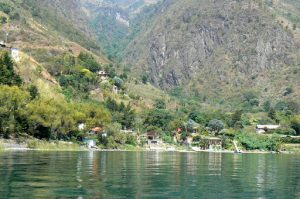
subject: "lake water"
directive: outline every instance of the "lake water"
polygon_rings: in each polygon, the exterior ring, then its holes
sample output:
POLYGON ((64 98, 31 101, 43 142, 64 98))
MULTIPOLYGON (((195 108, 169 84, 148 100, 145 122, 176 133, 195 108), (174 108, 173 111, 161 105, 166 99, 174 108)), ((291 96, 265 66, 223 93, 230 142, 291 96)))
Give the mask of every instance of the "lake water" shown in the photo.
POLYGON ((253 198, 263 199, 268 198, 288 199, 300 198, 300 156, 294 155, 254 154, 239 154, 197 153, 157 152, 6 152, 0 154, 0 198, 118 198, 144 198, 163 199, 167 198, 176 199, 209 198, 213 199, 224 198, 238 198, 242 199, 253 198))

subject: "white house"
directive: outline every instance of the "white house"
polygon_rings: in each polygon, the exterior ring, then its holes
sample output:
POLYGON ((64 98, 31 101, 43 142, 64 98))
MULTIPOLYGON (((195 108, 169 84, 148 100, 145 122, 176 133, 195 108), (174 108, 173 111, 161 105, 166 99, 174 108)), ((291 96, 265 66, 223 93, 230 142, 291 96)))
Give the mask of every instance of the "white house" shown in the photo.
POLYGON ((6 48, 7 46, 5 42, 4 41, 0 41, 0 47, 6 48))
POLYGON ((120 90, 117 86, 113 85, 112 92, 115 94, 119 94, 120 92, 120 90))
POLYGON ((109 74, 105 71, 101 70, 103 71, 99 71, 98 74, 100 77, 101 81, 103 81, 108 80, 109 76, 109 74))
POLYGON ((96 140, 94 139, 85 138, 83 141, 87 146, 89 148, 96 148, 97 147, 96 142, 96 140))
POLYGON ((256 133, 259 134, 263 134, 267 132, 269 130, 275 130, 281 127, 279 126, 281 125, 257 125, 256 128, 256 133))
POLYGON ((78 126, 78 130, 81 131, 83 131, 86 127, 87 126, 83 123, 80 123, 78 126))
POLYGON ((20 53, 19 49, 13 48, 11 50, 11 55, 13 59, 15 62, 19 62, 21 59, 20 53))

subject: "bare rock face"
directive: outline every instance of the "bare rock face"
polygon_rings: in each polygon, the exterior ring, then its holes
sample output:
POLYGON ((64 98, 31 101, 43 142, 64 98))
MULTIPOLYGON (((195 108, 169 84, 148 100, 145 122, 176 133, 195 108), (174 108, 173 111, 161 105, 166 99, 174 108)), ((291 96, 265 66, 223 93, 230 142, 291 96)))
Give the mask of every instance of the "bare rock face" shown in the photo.
POLYGON ((179 0, 165 12, 159 15, 154 23, 145 34, 137 38, 127 49, 124 59, 127 63, 134 66, 135 70, 142 74, 147 73, 151 78, 152 83, 165 89, 171 89, 177 86, 185 86, 194 81, 203 84, 203 88, 213 86, 217 81, 219 86, 226 85, 237 86, 241 86, 243 82, 252 82, 246 86, 252 87, 252 84, 260 84, 267 80, 263 78, 259 79, 258 77, 270 71, 282 70, 286 66, 292 65, 296 62, 295 58, 299 53, 299 46, 294 40, 292 34, 285 30, 267 10, 254 1, 247 0, 243 1, 233 0, 187 0, 189 1, 179 0), (257 77, 257 81, 252 80, 257 77))

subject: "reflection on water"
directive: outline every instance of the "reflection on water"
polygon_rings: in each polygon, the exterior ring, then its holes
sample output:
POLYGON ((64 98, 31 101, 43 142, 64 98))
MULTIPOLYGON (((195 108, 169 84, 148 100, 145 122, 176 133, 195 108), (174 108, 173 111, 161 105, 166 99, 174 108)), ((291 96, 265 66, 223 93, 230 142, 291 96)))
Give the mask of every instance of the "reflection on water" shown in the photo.
POLYGON ((202 153, 124 152, 52 152, 47 153, 37 152, 10 152, 0 154, 0 198, 90 198, 184 198, 261 198, 300 198, 300 157, 295 155, 253 154, 236 154, 202 153))

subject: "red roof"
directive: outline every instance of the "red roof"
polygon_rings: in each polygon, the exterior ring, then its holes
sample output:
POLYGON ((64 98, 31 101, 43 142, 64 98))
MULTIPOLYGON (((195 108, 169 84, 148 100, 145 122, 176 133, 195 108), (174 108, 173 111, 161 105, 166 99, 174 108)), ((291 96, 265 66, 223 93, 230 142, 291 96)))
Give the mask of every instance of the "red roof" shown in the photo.
POLYGON ((103 129, 101 127, 96 127, 91 130, 98 133, 101 132, 103 129))

